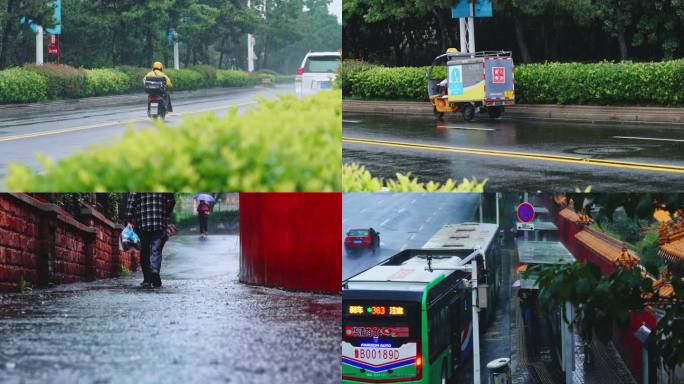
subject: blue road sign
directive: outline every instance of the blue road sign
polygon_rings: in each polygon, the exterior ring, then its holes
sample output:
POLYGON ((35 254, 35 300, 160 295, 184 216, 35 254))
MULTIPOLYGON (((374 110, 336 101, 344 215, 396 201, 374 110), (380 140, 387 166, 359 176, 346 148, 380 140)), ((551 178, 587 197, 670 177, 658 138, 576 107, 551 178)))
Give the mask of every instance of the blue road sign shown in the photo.
MULTIPOLYGON (((55 27, 46 29, 46 32, 50 34, 54 34, 58 35, 61 34, 61 0, 55 0, 54 7, 55 7, 54 14, 55 27)), ((26 17, 20 17, 20 23, 28 23, 34 33, 37 32, 38 25, 32 20, 26 17)))
POLYGON ((471 14, 470 9, 470 5, 472 0, 459 0, 459 2, 452 6, 452 18, 465 18, 473 16, 476 17, 492 17, 492 0, 474 0, 474 15, 471 14))
POLYGON ((521 222, 526 223, 530 222, 534 219, 535 213, 534 208, 531 204, 527 202, 522 202, 517 208, 517 214, 518 218, 521 222))

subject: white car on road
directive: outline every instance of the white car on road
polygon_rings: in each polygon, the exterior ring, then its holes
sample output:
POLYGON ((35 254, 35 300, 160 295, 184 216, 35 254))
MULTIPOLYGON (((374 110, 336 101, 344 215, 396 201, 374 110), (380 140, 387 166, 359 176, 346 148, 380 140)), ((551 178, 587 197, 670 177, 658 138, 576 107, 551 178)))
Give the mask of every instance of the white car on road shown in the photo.
POLYGON ((341 54, 338 52, 309 52, 305 57, 301 65, 298 69, 295 81, 295 92, 297 96, 304 96, 314 94, 320 90, 331 89, 335 80, 337 70, 341 62, 341 54))

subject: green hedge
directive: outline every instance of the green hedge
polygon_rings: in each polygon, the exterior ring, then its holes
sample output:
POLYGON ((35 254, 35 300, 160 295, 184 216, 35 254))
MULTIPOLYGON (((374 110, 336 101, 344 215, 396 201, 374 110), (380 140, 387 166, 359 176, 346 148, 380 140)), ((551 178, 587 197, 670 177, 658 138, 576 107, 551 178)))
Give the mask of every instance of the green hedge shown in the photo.
POLYGON ((70 98, 77 98, 83 95, 86 74, 85 70, 64 65, 48 64, 38 66, 33 64, 25 66, 25 69, 35 72, 43 76, 46 82, 46 90, 47 98, 51 99, 55 99, 59 97, 70 98))
POLYGON ((81 97, 98 96, 116 94, 121 94, 130 91, 131 80, 125 73, 114 69, 91 69, 85 71, 85 80, 82 94, 81 97))
POLYGON ((383 180, 375 177, 363 166, 354 163, 343 165, 342 174, 342 184, 344 192, 483 192, 487 179, 479 183, 475 178, 471 180, 464 179, 461 184, 458 184, 451 179, 442 184, 431 181, 425 183, 419 182, 417 178, 413 178, 410 174, 406 174, 396 173, 396 179, 383 180))
POLYGON ((225 87, 243 86, 259 84, 261 82, 260 75, 253 76, 248 73, 242 71, 230 70, 218 70, 216 73, 216 81, 217 85, 225 87))
MULTIPOLYGON (((647 105, 680 106, 684 105, 684 59, 656 63, 604 62, 591 64, 569 63, 553 63, 518 65, 515 70, 516 102, 523 104, 578 104, 601 105, 647 105)), ((339 73, 338 80, 346 97, 368 99, 427 100, 426 79, 425 75, 429 67, 400 67, 392 68, 373 66, 356 62, 343 66, 339 73)), ((433 76, 439 78, 446 76, 443 65, 433 76)))
POLYGON ((188 192, 200 190, 223 191, 341 191, 341 95, 339 91, 326 91, 301 100, 292 95, 269 100, 262 97, 255 108, 239 114, 236 107, 221 118, 212 113, 186 118, 175 128, 160 122, 156 128, 128 131, 122 139, 110 144, 92 147, 55 163, 49 159, 41 159, 43 169, 40 173, 23 165, 11 164, 6 181, 7 188, 16 191, 44 191, 57 192, 80 191, 165 191, 188 192))
MULTIPOLYGON (((40 66, 32 65, 0 71, 0 103, 25 103, 64 98, 74 98, 140 92, 142 88, 142 79, 150 70, 146 68, 127 66, 104 69, 90 69, 76 68, 65 65, 45 64, 40 66)), ((229 87, 255 85, 261 83, 262 77, 269 77, 274 82, 292 81, 293 77, 263 73, 251 74, 243 71, 231 70, 219 70, 207 65, 199 65, 184 69, 177 70, 167 69, 167 73, 172 80, 175 90, 190 90, 220 86, 229 87)))
POLYGON ((46 100, 47 94, 46 78, 40 74, 23 68, 12 68, 6 70, 0 71, 0 103, 23 103, 46 100))
POLYGON ((684 59, 653 63, 638 63, 624 62, 618 63, 604 62, 592 64, 558 63, 533 64, 516 67, 515 77, 517 101, 521 103, 537 104, 541 103, 560 104, 622 105, 627 104, 673 106, 684 105, 684 59))

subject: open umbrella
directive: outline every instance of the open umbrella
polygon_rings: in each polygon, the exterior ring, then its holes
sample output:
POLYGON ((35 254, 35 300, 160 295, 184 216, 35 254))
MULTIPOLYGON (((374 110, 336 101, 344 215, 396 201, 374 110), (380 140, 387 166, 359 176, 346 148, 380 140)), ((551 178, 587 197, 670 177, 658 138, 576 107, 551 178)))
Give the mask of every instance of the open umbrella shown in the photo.
POLYGON ((195 196, 195 200, 200 201, 205 201, 208 203, 214 202, 215 201, 214 197, 208 194, 204 193, 200 193, 195 196))

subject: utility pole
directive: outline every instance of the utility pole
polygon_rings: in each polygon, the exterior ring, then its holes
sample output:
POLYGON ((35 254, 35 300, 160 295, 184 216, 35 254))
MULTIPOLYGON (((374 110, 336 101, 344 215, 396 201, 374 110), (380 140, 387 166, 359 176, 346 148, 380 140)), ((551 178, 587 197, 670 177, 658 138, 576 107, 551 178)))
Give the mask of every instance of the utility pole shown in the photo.
POLYGON ((479 247, 462 260, 463 265, 451 268, 432 268, 428 260, 428 266, 424 269, 428 271, 441 270, 471 272, 471 278, 469 283, 471 288, 472 324, 473 352, 473 384, 481 384, 480 369, 480 350, 479 327, 479 309, 478 292, 477 257, 482 257, 484 262, 485 255, 479 247))
POLYGON ((173 45, 174 65, 174 69, 177 70, 179 69, 179 47, 178 36, 177 32, 173 29, 173 45))
MULTIPOLYGON (((256 58, 254 52, 255 39, 253 35, 248 33, 247 38, 247 50, 248 48, 247 57, 247 62, 248 72, 253 72, 255 68, 254 67, 254 63, 256 58)), ((250 0, 248 0, 247 3, 247 7, 250 8, 251 4, 250 0)))
POLYGON ((474 24, 475 16, 474 5, 474 1, 470 1, 470 16, 468 19, 468 37, 469 41, 468 43, 469 53, 475 53, 475 29, 474 24))
POLYGON ((496 214, 496 221, 497 227, 500 226, 499 209, 499 202, 500 196, 499 192, 496 192, 495 195, 496 214))
POLYGON ((44 61, 43 56, 43 28, 41 25, 37 25, 36 28, 36 64, 38 65, 42 65, 44 61))

